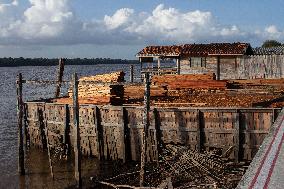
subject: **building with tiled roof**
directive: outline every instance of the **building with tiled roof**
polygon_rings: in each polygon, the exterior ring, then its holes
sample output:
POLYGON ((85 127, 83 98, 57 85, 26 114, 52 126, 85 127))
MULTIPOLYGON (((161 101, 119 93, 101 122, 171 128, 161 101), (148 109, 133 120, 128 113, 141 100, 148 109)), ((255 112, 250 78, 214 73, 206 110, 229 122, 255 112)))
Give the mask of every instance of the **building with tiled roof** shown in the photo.
MULTIPOLYGON (((174 59, 176 64, 175 66, 177 74, 184 73, 198 73, 215 72, 218 80, 220 79, 222 72, 221 63, 223 68, 224 69, 234 71, 236 70, 241 58, 246 55, 253 55, 253 50, 249 43, 242 43, 238 42, 236 43, 221 43, 199 44, 185 44, 181 45, 159 46, 148 46, 139 51, 136 55, 139 59, 141 63, 141 67, 143 71, 143 63, 152 63, 152 68, 157 70, 158 68, 159 73, 162 69, 162 65, 161 61, 167 59, 174 59), (233 68, 226 69, 229 65, 233 68), (153 64, 157 61, 157 67, 153 64), (158 59, 156 61, 153 59, 158 59)), ((230 74, 227 70, 225 74, 230 74)), ((150 70, 148 66, 147 70, 150 70)))
POLYGON ((221 43, 199 44, 186 44, 182 45, 162 46, 148 46, 143 49, 139 52, 138 52, 136 56, 139 57, 166 57, 187 56, 214 56, 219 55, 223 56, 228 55, 238 55, 253 54, 252 48, 251 47, 249 43, 242 43, 238 42, 240 43, 221 43))

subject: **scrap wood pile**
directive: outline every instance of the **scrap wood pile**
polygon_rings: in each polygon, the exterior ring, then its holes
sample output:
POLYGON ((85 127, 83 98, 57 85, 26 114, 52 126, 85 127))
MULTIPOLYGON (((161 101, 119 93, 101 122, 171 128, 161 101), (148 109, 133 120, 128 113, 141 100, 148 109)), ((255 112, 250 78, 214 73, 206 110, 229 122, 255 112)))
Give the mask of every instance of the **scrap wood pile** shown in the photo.
MULTIPOLYGON (((122 102, 123 96, 124 94, 123 89, 123 85, 119 84, 114 84, 117 82, 124 82, 124 72, 120 71, 122 72, 116 72, 108 74, 97 75, 88 77, 83 77, 79 79, 78 92, 79 103, 86 104, 121 104, 122 102)), ((68 92, 70 99, 73 95, 73 91, 71 87, 68 92)), ((65 99, 61 99, 62 102, 65 99)))
POLYGON ((210 92, 194 91, 186 91, 178 93, 175 97, 173 93, 171 98, 167 98, 155 100, 152 100, 152 104, 162 106, 162 107, 167 106, 195 106, 201 107, 199 106, 216 107, 274 107, 283 107, 284 101, 283 94, 279 93, 275 93, 259 91, 256 93, 253 91, 246 92, 244 91, 237 91, 239 90, 233 91, 229 91, 225 91, 215 92, 214 91, 210 92))
MULTIPOLYGON (((147 187, 152 187, 161 188, 170 177, 171 184, 175 188, 183 189, 184 188, 235 188, 247 168, 247 164, 243 163, 236 164, 227 159, 226 157, 208 152, 199 153, 199 152, 191 150, 187 147, 174 145, 167 145, 159 155, 159 163, 148 163, 146 166, 145 182, 147 187)), ((139 165, 135 170, 131 170, 131 172, 121 174, 108 179, 104 179, 103 184, 111 183, 111 186, 127 186, 124 188, 136 188, 133 186, 139 186, 139 165)))
POLYGON ((210 73, 206 74, 191 74, 175 75, 171 75, 155 76, 152 78, 152 82, 154 85, 161 86, 166 86, 169 90, 190 89, 226 89, 228 86, 228 82, 223 80, 223 81, 216 80, 216 77, 214 73, 210 73))

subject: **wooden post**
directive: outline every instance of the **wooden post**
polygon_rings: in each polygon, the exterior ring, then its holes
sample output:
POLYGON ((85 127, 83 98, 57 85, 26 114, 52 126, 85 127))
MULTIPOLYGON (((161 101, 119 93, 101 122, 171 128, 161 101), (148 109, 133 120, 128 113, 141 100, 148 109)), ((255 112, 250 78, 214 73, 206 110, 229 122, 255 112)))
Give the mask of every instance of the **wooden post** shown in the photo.
POLYGON ((140 184, 141 188, 144 184, 145 178, 145 165, 146 159, 147 141, 148 133, 149 121, 150 103, 150 84, 149 73, 145 73, 145 85, 144 104, 144 109, 143 120, 144 126, 142 139, 141 158, 140 177, 140 184))
POLYGON ((54 176, 53 167, 51 156, 50 150, 50 146, 48 132, 48 125, 47 118, 45 115, 45 124, 44 128, 46 140, 48 153, 49 161, 50 171, 52 179, 54 180, 54 176))
POLYGON ((239 143, 240 133, 239 135, 240 131, 240 120, 239 122, 240 118, 239 119, 240 115, 240 114, 238 110, 236 111, 235 124, 235 135, 234 133, 235 137, 234 135, 235 141, 235 151, 234 149, 235 157, 235 163, 238 163, 239 159, 239 143))
POLYGON ((217 56, 217 73, 216 74, 217 78, 215 79, 220 80, 220 56, 217 56))
POLYGON ((21 73, 19 73, 17 79, 17 109, 18 127, 18 165, 18 173, 19 171, 20 175, 24 175, 25 174, 24 161, 24 154, 23 137, 23 133, 22 129, 23 125, 23 108, 22 89, 22 84, 23 82, 21 73))
POLYGON ((55 98, 58 98, 60 94, 61 82, 62 84, 63 79, 64 67, 65 59, 61 58, 59 61, 58 73, 57 78, 57 83, 58 81, 56 88, 55 94, 55 98))
POLYGON ((132 65, 130 65, 130 82, 133 83, 134 81, 134 66, 132 65))
POLYGON ((70 126, 70 122, 69 115, 70 117, 69 111, 69 107, 66 103, 64 106, 64 115, 65 113, 64 122, 64 133, 63 137, 64 151, 66 152, 64 152, 66 156, 67 159, 68 156, 69 151, 70 153, 69 148, 70 150, 69 144, 70 140, 69 139, 70 126))
POLYGON ((157 61, 158 66, 157 64, 158 68, 158 75, 160 75, 161 61, 159 56, 158 58, 158 63, 157 61))
POLYGON ((80 188, 82 187, 81 170, 81 157, 80 138, 79 117, 79 112, 78 93, 78 78, 76 72, 73 76, 73 113, 74 135, 74 144, 75 162, 75 178, 77 182, 77 187, 80 188))
POLYGON ((143 73, 143 66, 142 59, 143 58, 139 57, 140 67, 140 74, 141 82, 143 82, 142 71, 143 73))
POLYGON ((27 118, 28 120, 27 115, 28 111, 27 108, 27 104, 23 104, 23 110, 24 114, 23 112, 24 129, 24 140, 25 148, 28 149, 26 148, 30 145, 29 142, 30 141, 28 131, 28 122, 27 118))
POLYGON ((180 59, 178 58, 176 62, 177 64, 177 74, 180 75, 180 59))

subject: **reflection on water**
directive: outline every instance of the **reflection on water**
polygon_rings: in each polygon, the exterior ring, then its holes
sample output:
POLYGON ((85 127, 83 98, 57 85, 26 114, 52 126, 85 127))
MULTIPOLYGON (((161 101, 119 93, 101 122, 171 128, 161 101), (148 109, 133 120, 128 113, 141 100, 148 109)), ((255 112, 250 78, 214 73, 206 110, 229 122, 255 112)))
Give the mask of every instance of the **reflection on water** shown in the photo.
MULTIPOLYGON (((1 96, 0 101, 0 181, 0 188, 63 188, 75 186, 75 182, 73 174, 73 163, 71 159, 69 162, 63 161, 58 161, 54 166, 55 180, 53 181, 50 176, 48 158, 47 153, 37 149, 30 148, 26 156, 26 169, 27 175, 19 178, 17 171, 17 133, 16 110, 16 87, 15 83, 17 74, 22 73, 24 79, 54 80, 56 78, 57 68, 56 66, 50 66, 48 67, 17 67, 13 68, 3 67, 0 68, 0 92, 1 96)), ((72 74, 77 72, 79 76, 85 75, 83 76, 92 75, 113 72, 113 71, 122 70, 126 72, 125 78, 129 79, 129 65, 97 65, 93 66, 89 65, 85 66, 65 66, 64 80, 70 80, 72 74)), ((108 174, 115 170, 111 168, 110 163, 100 163, 95 159, 84 159, 82 163, 84 183, 89 183, 89 177, 99 174, 108 174)), ((24 100, 29 100, 43 98, 53 97, 55 89, 55 86, 47 85, 48 86, 32 85, 28 85, 24 84, 23 90, 24 100)), ((139 73, 140 65, 135 65, 135 74, 139 73)), ((64 85, 62 91, 63 93, 67 91, 68 86, 64 85)))

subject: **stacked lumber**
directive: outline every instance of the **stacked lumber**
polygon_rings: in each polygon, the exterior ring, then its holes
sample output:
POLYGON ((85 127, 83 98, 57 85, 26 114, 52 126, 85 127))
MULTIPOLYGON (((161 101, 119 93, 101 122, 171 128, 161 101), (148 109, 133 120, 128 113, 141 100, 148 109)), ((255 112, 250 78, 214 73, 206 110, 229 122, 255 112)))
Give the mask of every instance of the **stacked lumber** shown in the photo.
MULTIPOLYGON (((112 104, 114 105, 121 104, 123 99, 124 91, 123 85, 118 84, 114 84, 112 83, 119 82, 123 82, 124 80, 124 72, 114 72, 114 73, 99 75, 87 77, 83 77, 79 79, 78 92, 79 103, 80 102, 86 104, 112 104), (90 83, 92 82, 103 82, 101 83, 90 83)), ((73 93, 72 88, 68 91, 69 97, 73 98, 72 97, 73 93)))
POLYGON ((105 82, 110 82, 108 83, 115 82, 124 82, 124 78, 125 74, 123 71, 117 71, 119 72, 115 72, 108 74, 104 74, 92 76, 82 77, 78 80, 81 81, 88 81, 105 82))
POLYGON ((178 80, 178 81, 182 81, 203 80, 216 80, 216 76, 215 73, 206 73, 204 74, 190 74, 172 75, 167 75, 157 76, 153 76, 152 81, 154 84, 158 84, 174 82, 178 80))
MULTIPOLYGON (((144 84, 138 84, 134 85, 125 85, 124 88, 124 99, 143 99, 145 90, 145 88, 144 84)), ((162 97, 167 95, 167 89, 165 87, 152 85, 150 87, 150 96, 153 97, 162 97)))
POLYGON ((231 85, 235 88, 253 88, 257 87, 260 88, 272 86, 276 88, 283 89, 284 87, 284 79, 282 78, 280 79, 258 79, 240 80, 230 80, 231 85))
POLYGON ((229 86, 228 85, 227 81, 219 81, 215 80, 215 75, 214 73, 211 73, 207 74, 192 74, 174 75, 154 76, 152 80, 153 83, 158 86, 166 86, 169 90, 190 89, 225 89, 229 86))

